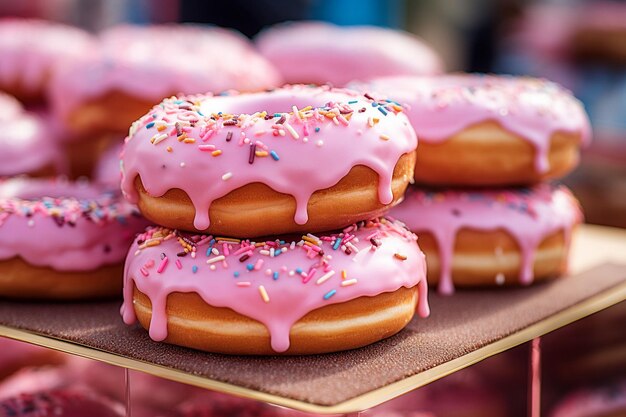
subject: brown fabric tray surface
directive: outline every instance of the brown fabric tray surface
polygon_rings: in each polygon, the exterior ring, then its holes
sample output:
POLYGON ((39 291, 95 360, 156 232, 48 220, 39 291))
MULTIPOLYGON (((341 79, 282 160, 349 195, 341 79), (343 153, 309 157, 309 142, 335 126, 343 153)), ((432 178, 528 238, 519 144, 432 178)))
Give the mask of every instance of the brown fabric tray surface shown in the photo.
POLYGON ((588 271, 557 281, 527 288, 504 290, 461 291, 451 297, 430 296, 432 314, 429 319, 415 318, 404 331, 389 339, 358 350, 326 355, 298 357, 245 357, 210 354, 151 341, 142 328, 125 326, 119 316, 119 301, 65 304, 0 301, 0 325, 20 329, 69 341, 127 357, 172 368, 211 379, 287 398, 325 406, 335 405, 452 360, 514 333, 626 281, 626 266, 606 264, 588 271))

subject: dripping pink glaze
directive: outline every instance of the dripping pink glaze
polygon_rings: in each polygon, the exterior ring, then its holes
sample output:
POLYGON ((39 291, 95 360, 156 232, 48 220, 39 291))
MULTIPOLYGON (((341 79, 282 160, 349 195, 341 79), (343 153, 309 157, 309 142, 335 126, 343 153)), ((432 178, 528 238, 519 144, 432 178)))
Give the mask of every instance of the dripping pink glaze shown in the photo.
POLYGON ((47 125, 44 119, 33 113, 26 112, 16 99, 8 95, 0 93, 0 176, 11 176, 33 172, 48 166, 54 166, 58 172, 64 171, 65 166, 62 152, 56 140, 55 135, 47 125))
POLYGON ((125 201, 122 197, 99 186, 55 180, 43 180, 16 178, 0 182, 0 261, 18 256, 33 265, 52 268, 59 271, 87 271, 106 265, 119 263, 123 260, 134 235, 144 229, 147 223, 139 214, 136 208, 125 201))
POLYGON ((167 337, 166 303, 168 295, 175 292, 196 292, 208 304, 217 307, 228 307, 265 325, 270 333, 272 347, 277 353, 289 349, 289 335, 292 325, 308 313, 326 305, 348 301, 363 296, 373 296, 419 285, 418 315, 428 317, 426 273, 424 256, 417 245, 415 236, 398 224, 383 219, 383 223, 370 221, 363 227, 349 226, 340 234, 320 236, 321 242, 316 248, 324 250, 323 258, 314 248, 310 248, 301 241, 291 248, 291 242, 275 245, 283 251, 277 256, 261 253, 262 249, 270 251, 276 240, 259 247, 249 246, 250 242, 228 244, 227 252, 222 243, 204 235, 185 235, 191 242, 199 242, 192 250, 196 255, 177 257, 183 248, 174 234, 160 227, 151 228, 134 243, 130 250, 125 264, 123 318, 128 325, 137 321, 133 306, 133 284, 151 299, 152 315, 149 331, 152 340, 161 341, 167 337), (343 269, 347 272, 346 279, 357 278, 357 284, 341 287, 343 269), (341 243, 334 249, 338 236, 357 248, 358 253, 341 243), (216 267, 213 271, 206 261, 223 255, 226 259, 210 264, 216 267), (269 303, 264 301, 259 292, 262 284, 269 295, 269 303), (317 280, 332 270, 336 273, 318 285, 317 280), (150 247, 145 244, 152 239, 161 241, 159 245, 150 247), (166 233, 168 237, 163 239, 154 237, 157 232, 166 233), (379 246, 374 250, 371 238, 378 239, 379 246), (248 287, 237 286, 237 282, 250 282, 248 287), (256 267, 261 261, 262 267, 249 271, 246 266, 256 267), (323 297, 333 290, 337 292, 329 298, 323 297), (403 262, 395 254, 407 256, 403 262), (164 262, 160 255, 164 253, 168 260, 164 262), (296 268, 301 268, 304 275, 297 273, 296 268), (218 256, 208 249, 217 249, 218 256), (249 258, 239 261, 245 253, 249 258), (180 261, 181 267, 176 266, 176 260, 180 261), (312 277, 305 278, 313 270, 312 277), (194 274, 193 266, 198 268, 194 274))
POLYGON ((62 62, 74 59, 88 53, 96 47, 96 41, 92 36, 80 29, 56 23, 41 20, 5 18, 0 20, 0 75, 0 85, 12 85, 17 83, 22 88, 32 93, 43 88, 54 66, 62 62))
POLYGON ((120 157, 123 146, 123 139, 120 138, 117 142, 103 153, 99 159, 93 174, 94 181, 97 183, 112 187, 119 188, 121 175, 120 170, 120 157))
POLYGON ((580 389, 569 395, 557 405, 555 409, 550 414, 551 417, 589 417, 598 416, 621 415, 626 412, 626 379, 621 379, 610 385, 592 389, 593 388, 580 389))
POLYGON ((381 77, 365 83, 355 82, 349 84, 350 88, 384 94, 408 106, 407 114, 420 140, 429 143, 439 143, 472 125, 488 121, 495 121, 505 129, 520 136, 535 148, 535 170, 541 174, 549 169, 548 155, 551 136, 557 132, 577 133, 581 135, 582 144, 587 145, 591 139, 591 131, 589 119, 581 103, 568 91, 556 84, 546 80, 525 77, 500 76, 476 74, 464 74, 433 77, 381 77))
POLYGON ((456 236, 461 229, 484 231, 504 230, 514 238, 520 248, 521 258, 520 282, 527 285, 533 282, 533 269, 536 249, 545 238, 559 231, 564 233, 566 246, 569 246, 571 232, 574 225, 582 221, 582 215, 578 203, 569 191, 563 186, 554 187, 547 184, 541 184, 529 189, 510 189, 475 191, 456 191, 430 192, 412 188, 408 190, 404 201, 390 211, 390 215, 404 222, 410 230, 416 233, 427 232, 433 235, 438 244, 441 273, 438 291, 443 294, 452 294, 454 290, 451 268, 456 236))
POLYGON ((138 197, 133 180, 139 174, 148 193, 153 196, 160 196, 170 189, 179 188, 187 193, 195 207, 194 225, 199 231, 210 227, 209 208, 213 201, 244 185, 259 182, 267 185, 276 191, 292 195, 296 201, 295 222, 304 225, 308 220, 307 207, 309 198, 315 191, 332 187, 356 165, 368 166, 379 175, 379 198, 381 203, 388 204, 393 200, 391 185, 394 167, 401 156, 416 149, 417 139, 405 115, 384 101, 386 116, 366 98, 352 91, 296 85, 284 87, 270 92, 224 96, 197 96, 167 99, 132 126, 122 156, 122 190, 131 202, 137 203, 138 197), (276 151, 279 161, 270 156, 254 158, 254 163, 249 164, 250 146, 246 140, 259 144, 256 150, 276 151), (227 126, 222 118, 212 120, 211 115, 220 112, 240 115, 237 126, 227 126), (335 122, 319 113, 328 102, 335 103, 330 106, 345 122, 335 122), (182 127, 188 137, 195 139, 196 143, 185 143, 177 140, 176 122, 187 125, 182 127), (307 106, 315 106, 300 118, 290 113, 294 105, 301 109, 307 106), (201 150, 203 146, 213 146, 223 154, 214 157, 210 151, 201 150), (187 107, 186 99, 199 105, 186 110, 176 105, 177 101, 187 107), (267 120, 256 112, 282 113, 267 120), (150 140, 164 133, 168 137, 154 145, 150 140), (167 128, 160 132, 156 128, 161 123, 167 128), (367 123, 375 119, 380 121, 371 127, 367 123), (225 180, 221 178, 231 172, 232 177, 225 180), (193 127, 189 125, 189 118, 196 122, 193 127), (277 124, 284 116, 285 124, 277 124), (282 130, 284 135, 273 133, 282 130), (385 134, 388 140, 380 139, 385 134), (166 151, 169 145, 173 152, 166 151), (232 134, 231 141, 225 139, 232 134))
POLYGON ((321 84, 330 83, 337 86, 342 86, 354 79, 369 79, 375 77, 390 75, 436 75, 443 71, 442 61, 432 49, 417 37, 405 32, 370 26, 341 27, 327 23, 309 21, 280 24, 262 32, 255 40, 259 51, 275 65, 288 83, 310 83, 321 84))
POLYGON ((255 51, 251 43, 242 35, 234 31, 217 27, 186 24, 182 25, 166 25, 144 26, 121 25, 101 33, 99 49, 84 56, 81 60, 69 62, 56 70, 50 82, 51 103, 55 114, 64 119, 73 111, 88 101, 95 100, 110 92, 117 91, 155 102, 174 93, 193 94, 201 92, 219 92, 229 89, 248 91, 262 90, 280 85, 282 80, 272 65, 255 51))

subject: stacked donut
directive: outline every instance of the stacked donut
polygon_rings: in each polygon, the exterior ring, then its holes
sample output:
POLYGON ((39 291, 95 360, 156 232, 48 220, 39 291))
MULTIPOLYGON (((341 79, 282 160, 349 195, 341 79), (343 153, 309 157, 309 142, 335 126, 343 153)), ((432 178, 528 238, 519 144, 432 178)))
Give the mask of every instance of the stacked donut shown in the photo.
POLYGON ((425 261, 413 234, 383 214, 401 199, 414 171, 417 140, 401 105, 344 89, 295 85, 260 93, 168 97, 132 125, 121 156, 122 189, 129 201, 137 204, 144 216, 158 224, 137 237, 130 250, 125 265, 123 318, 128 325, 138 320, 153 339, 208 351, 235 354, 311 354, 355 348, 385 338, 401 330, 412 318, 416 309, 422 317, 428 315, 425 261))
POLYGON ((560 86, 545 80, 520 77, 468 74, 432 77, 384 77, 365 82, 354 82, 350 86, 361 91, 378 92, 408 105, 408 115, 420 141, 415 176, 418 185, 409 190, 403 203, 393 209, 391 215, 399 219, 420 236, 420 244, 428 258, 428 281, 445 294, 453 293, 455 286, 466 287, 524 284, 561 276, 566 272, 568 250, 572 229, 583 219, 578 203, 565 186, 548 183, 571 171, 578 163, 580 148, 590 140, 589 121, 581 103, 560 86))

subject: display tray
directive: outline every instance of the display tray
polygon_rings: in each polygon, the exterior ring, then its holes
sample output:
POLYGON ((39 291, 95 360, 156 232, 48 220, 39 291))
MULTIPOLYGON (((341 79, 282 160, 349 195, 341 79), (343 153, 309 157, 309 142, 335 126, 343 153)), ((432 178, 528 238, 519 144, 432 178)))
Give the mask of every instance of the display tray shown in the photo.
POLYGON ((601 227, 581 226, 576 234, 572 249, 571 275, 567 278, 526 288, 461 291, 450 297, 441 297, 432 292, 430 297, 432 314, 428 319, 415 318, 402 332, 384 341, 359 349, 333 354, 293 357, 251 357, 210 354, 151 341, 142 328, 123 325, 119 313, 120 301, 81 303, 36 303, 0 301, 0 335, 13 338, 203 387, 306 411, 321 413, 348 413, 367 409, 505 350, 525 342, 626 299, 626 231, 601 227))

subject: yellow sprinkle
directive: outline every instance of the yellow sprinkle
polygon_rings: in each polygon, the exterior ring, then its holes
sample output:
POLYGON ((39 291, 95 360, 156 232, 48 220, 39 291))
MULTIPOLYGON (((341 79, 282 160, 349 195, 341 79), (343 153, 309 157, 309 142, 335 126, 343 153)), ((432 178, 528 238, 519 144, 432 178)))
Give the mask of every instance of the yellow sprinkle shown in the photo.
POLYGON ((217 242, 226 242, 235 243, 239 243, 241 242, 239 239, 224 237, 217 237, 215 238, 217 242))
POLYGON ((341 282, 341 286, 343 287, 353 285, 357 283, 357 279, 353 279, 355 278, 347 280, 341 282))
POLYGON ((319 241, 311 237, 304 235, 303 234, 302 238, 305 242, 309 242, 315 245, 318 245, 319 241))
POLYGON ((270 301, 269 295, 268 294, 264 286, 262 285, 261 284, 258 288, 261 297, 265 303, 269 303, 270 301))
POLYGON ((374 118, 372 119, 374 124, 376 124, 381 120, 378 118, 374 118))
POLYGON ((193 138, 186 138, 182 141, 185 143, 194 143, 197 141, 193 138))
POLYGON ((166 149, 167 151, 171 153, 173 150, 171 146, 168 146, 166 149))
POLYGON ((211 153, 214 157, 218 156, 222 154, 222 151, 220 150, 216 150, 211 153))
POLYGON ((165 125, 158 125, 157 127, 157 131, 161 132, 162 131, 166 129, 168 127, 165 125))
POLYGON ((255 155, 258 157, 266 157, 270 154, 266 151, 255 151, 255 155))
POLYGON ((347 272, 346 270, 342 270, 341 273, 342 280, 345 280, 347 277, 347 272))
POLYGON ((391 107, 394 107, 392 108, 398 112, 402 112, 403 110, 402 106, 400 106, 395 104, 391 107))
POLYGON ((407 259, 407 256, 404 255, 399 253, 395 253, 394 256, 396 258, 403 261, 407 259))
POLYGON ((387 141, 390 140, 390 137, 384 134, 382 134, 379 136, 381 140, 387 141))

